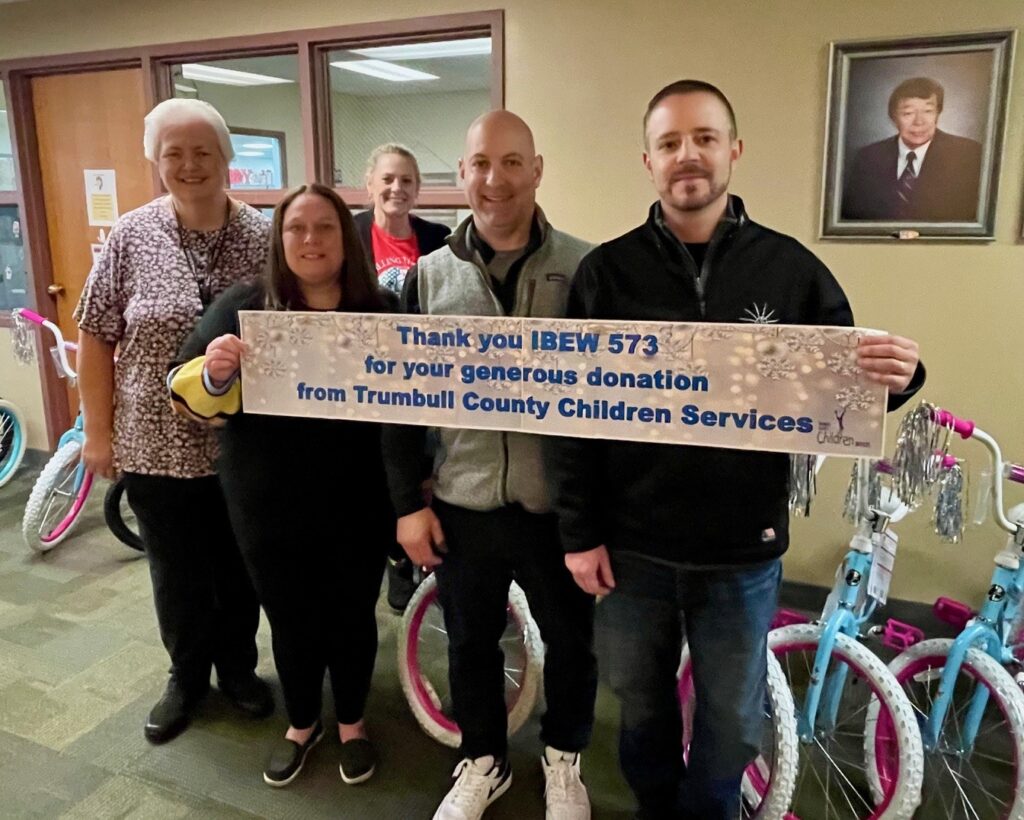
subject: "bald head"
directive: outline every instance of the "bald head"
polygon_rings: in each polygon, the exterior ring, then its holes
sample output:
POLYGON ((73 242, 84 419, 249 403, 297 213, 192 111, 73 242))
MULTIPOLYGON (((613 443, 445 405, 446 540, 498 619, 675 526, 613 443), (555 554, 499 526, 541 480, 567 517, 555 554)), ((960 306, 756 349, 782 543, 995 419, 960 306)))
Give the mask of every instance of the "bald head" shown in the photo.
POLYGON ((470 157, 480 143, 492 140, 500 134, 506 140, 519 142, 525 156, 533 157, 536 153, 533 132, 522 118, 508 110, 495 110, 483 114, 473 121, 467 131, 464 158, 470 157))
POLYGON ((519 116, 503 109, 486 113, 474 120, 467 131, 464 154, 459 163, 459 175, 464 184, 477 231, 496 250, 507 250, 526 246, 536 206, 535 198, 543 170, 543 158, 536 153, 533 135, 529 127, 519 116))

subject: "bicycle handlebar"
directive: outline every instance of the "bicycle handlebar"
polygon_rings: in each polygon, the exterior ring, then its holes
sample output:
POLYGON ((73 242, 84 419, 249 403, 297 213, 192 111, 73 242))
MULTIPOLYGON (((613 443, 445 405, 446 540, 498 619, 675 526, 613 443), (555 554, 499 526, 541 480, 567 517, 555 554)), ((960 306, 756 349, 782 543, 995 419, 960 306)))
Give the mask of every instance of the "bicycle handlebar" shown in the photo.
POLYGON ((969 420, 961 419, 950 412, 937 407, 932 414, 933 421, 940 426, 949 428, 965 440, 972 437, 976 426, 974 422, 969 420))
POLYGON ((27 320, 39 325, 43 325, 47 320, 39 314, 26 308, 18 308, 18 314, 27 320))
POLYGON ((1024 467, 1004 462, 999 444, 988 434, 976 426, 974 422, 959 418, 949 411, 936 407, 931 414, 934 423, 951 430, 964 439, 975 439, 984 445, 989 451, 993 465, 991 486, 993 494, 992 510, 995 520, 999 527, 1012 535, 1017 535, 1019 526, 1007 518, 1003 507, 1002 478, 1024 484, 1024 467))
POLYGON ((72 380, 77 380, 77 373, 70 365, 67 356, 67 350, 76 351, 78 346, 65 340, 59 327, 39 314, 26 308, 17 308, 13 312, 23 319, 46 329, 53 335, 57 343, 56 348, 59 364, 65 375, 72 380))

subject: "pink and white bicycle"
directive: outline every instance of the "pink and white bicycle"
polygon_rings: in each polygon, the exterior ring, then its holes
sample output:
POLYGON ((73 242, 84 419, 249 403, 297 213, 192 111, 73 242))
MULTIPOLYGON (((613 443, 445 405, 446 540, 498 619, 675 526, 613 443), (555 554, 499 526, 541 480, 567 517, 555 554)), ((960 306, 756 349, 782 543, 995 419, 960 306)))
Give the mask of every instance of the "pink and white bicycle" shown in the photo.
MULTIPOLYGON (((436 577, 430 574, 421 582, 406 608, 397 643, 399 673, 404 694, 417 721, 427 734, 444 745, 455 748, 461 744, 461 733, 454 719, 448 676, 448 636, 438 595, 436 577)), ((523 590, 513 581, 509 593, 507 625, 500 642, 504 658, 505 696, 508 713, 508 734, 512 735, 526 722, 534 707, 542 678, 544 650, 538 628, 532 618, 523 590)))
MULTIPOLYGON (((85 439, 82 414, 80 410, 71 428, 62 434, 56 450, 36 480, 27 502, 22 524, 23 537, 30 547, 39 552, 49 551, 66 539, 72 532, 80 517, 93 486, 93 474, 85 469, 81 456, 85 439)), ((35 347, 27 322, 43 328, 54 336, 56 344, 51 350, 59 374, 74 386, 78 375, 71 365, 67 354, 77 352, 77 345, 66 341, 56 325, 33 311, 23 308, 12 311, 15 322, 15 352, 22 360, 30 359, 35 347)), ((108 489, 104 507, 105 518, 110 529, 121 542, 135 550, 142 551, 142 541, 136 531, 130 508, 122 502, 123 485, 118 479, 108 489)))

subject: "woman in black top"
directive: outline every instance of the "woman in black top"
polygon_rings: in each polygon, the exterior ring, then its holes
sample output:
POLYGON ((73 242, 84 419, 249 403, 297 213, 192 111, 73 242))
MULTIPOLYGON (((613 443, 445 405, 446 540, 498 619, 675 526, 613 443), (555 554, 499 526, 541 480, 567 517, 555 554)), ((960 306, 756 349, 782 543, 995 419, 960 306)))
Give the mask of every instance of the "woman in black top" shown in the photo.
POLYGON ((244 346, 238 336, 238 310, 386 311, 390 297, 380 291, 368 265, 346 205, 331 189, 314 183, 291 190, 274 211, 269 264, 262 282, 232 287, 211 306, 181 350, 182 365, 168 379, 176 404, 190 409, 222 395, 221 417, 228 416, 221 437, 220 477, 234 530, 271 627, 274 655, 290 723, 284 740, 274 748, 263 777, 272 786, 285 786, 299 774, 308 751, 322 737, 321 696, 324 673, 329 670, 341 744, 341 778, 348 783, 362 783, 374 772, 376 756, 362 721, 377 648, 375 608, 388 547, 394 540, 395 521, 388 497, 379 443, 379 425, 364 422, 252 415, 237 411, 239 362, 244 346))

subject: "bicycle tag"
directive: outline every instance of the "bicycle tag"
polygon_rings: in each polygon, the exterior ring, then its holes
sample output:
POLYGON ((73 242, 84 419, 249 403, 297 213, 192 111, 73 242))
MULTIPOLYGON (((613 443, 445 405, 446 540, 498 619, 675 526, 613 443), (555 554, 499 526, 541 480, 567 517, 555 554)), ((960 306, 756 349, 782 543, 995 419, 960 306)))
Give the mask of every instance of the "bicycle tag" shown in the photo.
POLYGON ((48 350, 52 358, 58 378, 63 379, 65 378, 65 372, 61 362, 60 356, 57 347, 53 346, 48 350))
POLYGON ((898 536, 893 530, 887 530, 881 533, 872 533, 871 539, 874 547, 873 560, 867 587, 867 594, 877 601, 879 605, 884 605, 887 600, 887 594, 891 581, 898 544, 898 536))

